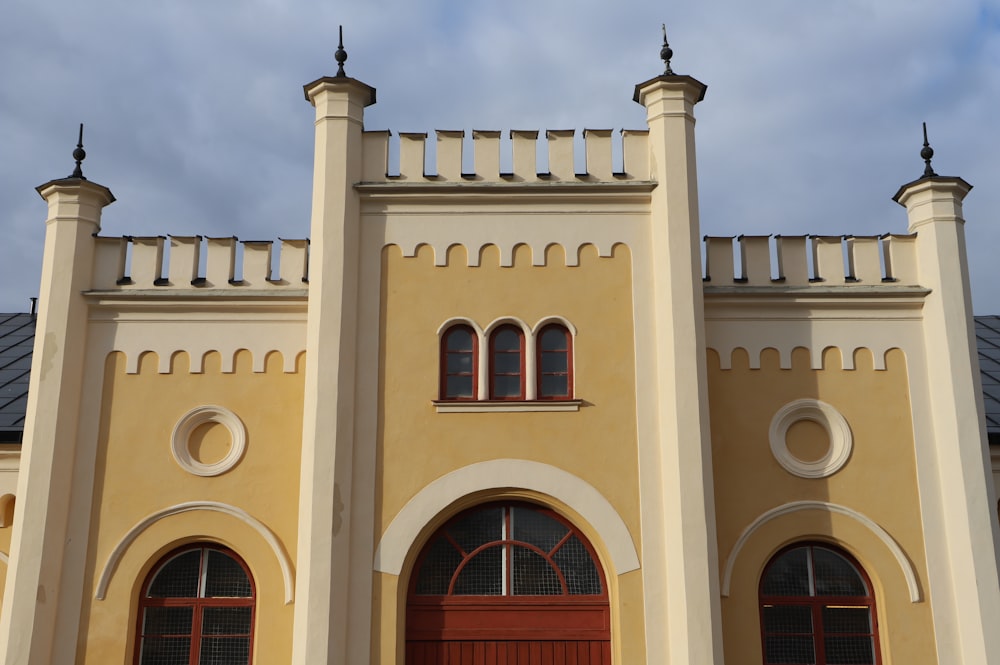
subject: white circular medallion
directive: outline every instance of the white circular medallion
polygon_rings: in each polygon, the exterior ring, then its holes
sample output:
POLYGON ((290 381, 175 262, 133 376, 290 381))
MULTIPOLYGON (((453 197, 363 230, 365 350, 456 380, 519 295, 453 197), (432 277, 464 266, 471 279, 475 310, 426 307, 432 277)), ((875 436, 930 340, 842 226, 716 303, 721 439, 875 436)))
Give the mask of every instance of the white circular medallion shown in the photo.
POLYGON ((846 419, 833 407, 819 400, 807 398, 793 401, 785 405, 775 414, 770 423, 769 436, 771 450, 776 460, 785 470, 794 475, 805 478, 822 478, 830 476, 842 468, 849 458, 852 450, 852 435, 846 419), (802 421, 810 421, 819 424, 826 432, 829 438, 829 447, 825 454, 817 460, 805 461, 798 458, 788 448, 787 435, 790 428, 795 424, 802 421))
POLYGON ((171 438, 171 452, 178 465, 191 474, 205 477, 219 475, 230 470, 239 462, 246 448, 246 430, 244 425, 235 413, 223 407, 212 405, 205 405, 194 409, 182 416, 174 427, 171 438), (192 436, 200 426, 211 423, 219 424, 228 430, 231 440, 228 451, 221 459, 208 464, 197 459, 191 450, 192 436))

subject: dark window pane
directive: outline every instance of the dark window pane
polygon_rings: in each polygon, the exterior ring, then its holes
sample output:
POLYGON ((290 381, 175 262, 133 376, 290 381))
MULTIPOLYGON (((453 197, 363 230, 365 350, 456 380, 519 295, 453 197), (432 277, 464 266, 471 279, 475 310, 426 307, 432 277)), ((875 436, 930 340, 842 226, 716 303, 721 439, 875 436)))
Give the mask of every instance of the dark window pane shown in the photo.
POLYGON ((852 564, 842 556, 837 553, 822 547, 813 547, 813 560, 815 580, 816 595, 823 596, 868 596, 866 585, 858 572, 852 564))
POLYGON ((202 549, 196 549, 178 555, 162 566, 150 585, 147 597, 154 598, 193 598, 198 596, 202 549))
POLYGON ((450 398, 473 398, 473 377, 469 376, 448 376, 446 380, 446 392, 445 397, 450 398))
POLYGON ((448 333, 446 341, 446 351, 463 351, 472 352, 473 348, 473 334, 468 330, 463 328, 454 329, 448 333))
POLYGON ((208 550, 208 567, 205 588, 205 597, 209 598, 226 597, 250 597, 252 592, 250 581, 241 565, 234 559, 223 553, 213 550, 208 550))
POLYGON ((473 367, 473 358, 471 353, 466 354, 452 353, 447 354, 447 371, 449 374, 468 373, 472 371, 473 367))
POLYGON ((556 519, 532 509, 527 508, 513 507, 511 516, 512 538, 535 546, 547 553, 551 551, 568 532, 568 528, 556 519))
POLYGON ((249 637, 238 637, 236 638, 204 638, 201 643, 199 665, 246 665, 249 661, 249 637))
POLYGON ((189 665, 191 643, 190 638, 143 638, 140 650, 140 665, 189 665))
POLYGON ((462 560, 462 556, 445 537, 439 536, 431 545, 429 550, 422 563, 416 585, 416 594, 421 595, 446 595, 451 578, 462 560))
POLYGON ((193 607, 148 607, 144 609, 142 634, 147 635, 190 635, 192 631, 193 607))
POLYGON ((540 392, 542 397, 564 396, 568 396, 568 377, 564 375, 544 375, 542 379, 540 392))
POLYGON ((545 558, 526 548, 514 546, 513 551, 513 595, 526 596, 563 595, 563 590, 558 575, 545 558))
POLYGON ((809 578, 807 558, 808 547, 800 547, 788 551, 783 554, 769 566, 762 587, 762 594, 770 596, 809 596, 809 578))
POLYGON ((567 354, 563 353, 542 353, 541 358, 540 369, 542 373, 565 373, 568 371, 567 354))
POLYGON ((203 610, 202 627, 202 635, 249 635, 251 624, 251 607, 208 607, 203 610))
POLYGON ((824 630, 826 634, 847 633, 856 633, 868 634, 872 633, 871 614, 869 607, 825 607, 822 609, 824 630))
POLYGON ((816 663, 813 638, 802 636, 766 636, 765 641, 765 662, 769 664, 810 665, 816 663))
POLYGON ((494 357, 493 371, 497 374, 519 374, 521 370, 521 358, 520 354, 504 353, 497 353, 494 357))
POLYGON ((479 547, 488 543, 501 540, 503 536, 503 522, 504 512, 502 507, 494 507, 477 510, 466 515, 448 526, 447 531, 455 541, 467 554, 479 547))
POLYGON ((860 636, 844 637, 839 636, 835 637, 826 637, 825 642, 825 648, 826 662, 830 665, 871 665, 875 664, 873 640, 868 636, 860 636))
POLYGON ((812 615, 812 609, 808 606, 766 606, 763 611, 764 631, 768 633, 790 633, 813 634, 812 615))
POLYGON ((564 329, 557 327, 548 328, 542 333, 539 344, 542 351, 564 351, 568 350, 567 335, 564 329))
POLYGON ((495 376, 493 383, 493 396, 498 398, 519 397, 521 393, 520 377, 516 376, 495 376))
POLYGON ((503 594, 502 569, 502 546, 496 546, 484 550, 469 560, 457 577, 454 588, 454 595, 477 595, 490 596, 503 594))
POLYGON ((515 351, 520 350, 521 346, 519 333, 512 328, 501 328, 493 335, 493 347, 495 351, 515 351))
POLYGON ((601 578, 594 561, 589 552, 578 537, 574 535, 563 544, 552 556, 553 560, 566 580, 568 591, 571 595, 600 595, 602 591, 601 578))

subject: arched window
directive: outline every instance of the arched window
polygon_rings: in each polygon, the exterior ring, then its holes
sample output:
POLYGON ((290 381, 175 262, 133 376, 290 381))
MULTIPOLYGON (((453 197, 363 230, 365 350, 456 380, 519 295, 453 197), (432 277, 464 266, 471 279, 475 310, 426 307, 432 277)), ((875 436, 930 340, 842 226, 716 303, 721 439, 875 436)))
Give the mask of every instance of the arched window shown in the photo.
POLYGON ((143 585, 139 603, 135 663, 141 665, 249 665, 252 646, 255 598, 254 585, 246 565, 232 551, 213 545, 186 546, 169 554, 155 566, 143 585))
POLYGON ((545 326, 539 333, 537 340, 537 399, 568 399, 572 397, 572 339, 568 330, 563 325, 554 324, 545 326))
POLYGON ((440 391, 441 399, 450 400, 477 400, 477 374, 478 360, 477 337, 473 329, 466 325, 457 325, 448 329, 442 338, 441 363, 441 382, 440 391))
POLYGON ((760 586, 760 614, 765 664, 874 665, 880 662, 875 605, 871 584, 861 567, 847 554, 826 545, 799 544, 779 552, 766 567, 760 586))
POLYGON ((524 334, 517 326, 505 325, 495 329, 490 338, 490 399, 501 400, 525 400, 524 367, 524 334))

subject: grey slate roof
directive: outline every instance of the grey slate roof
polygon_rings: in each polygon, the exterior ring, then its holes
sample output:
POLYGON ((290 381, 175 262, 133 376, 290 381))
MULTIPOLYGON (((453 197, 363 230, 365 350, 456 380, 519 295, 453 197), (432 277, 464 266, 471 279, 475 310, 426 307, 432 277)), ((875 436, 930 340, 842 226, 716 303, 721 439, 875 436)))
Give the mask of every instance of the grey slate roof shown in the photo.
MULTIPOLYGON (((20 442, 24 425, 36 316, 26 313, 14 314, 0 314, 0 442, 20 442)), ((990 444, 1000 444, 1000 316, 975 316, 975 328, 984 397, 986 421, 990 444)))
POLYGON ((34 339, 36 316, 26 313, 19 314, 0 314, 0 442, 20 442, 24 426, 29 378, 34 339))

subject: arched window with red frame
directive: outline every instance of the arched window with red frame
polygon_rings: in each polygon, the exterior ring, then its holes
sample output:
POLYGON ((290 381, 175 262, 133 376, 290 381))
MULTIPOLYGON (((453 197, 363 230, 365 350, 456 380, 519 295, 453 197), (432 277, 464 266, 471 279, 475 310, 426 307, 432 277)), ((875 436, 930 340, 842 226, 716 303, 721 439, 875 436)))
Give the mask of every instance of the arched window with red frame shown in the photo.
POLYGON ((478 339, 475 331, 468 325, 461 324, 450 327, 443 335, 441 341, 441 376, 440 395, 442 400, 477 400, 478 339))
POLYGON ((797 544, 781 551, 768 563, 761 581, 759 594, 761 627, 765 665, 787 664, 830 665, 878 665, 880 661, 875 603, 871 583, 859 564, 845 552, 825 544, 797 544))
POLYGON ((503 325, 494 330, 490 337, 490 399, 499 400, 525 400, 525 372, 524 335, 521 329, 513 325, 503 325))
POLYGON ((134 663, 138 665, 249 665, 251 660, 256 591, 247 565, 232 551, 220 546, 205 544, 196 544, 173 551, 155 565, 143 585, 139 601, 136 645, 134 663))
POLYGON ((565 326, 557 324, 551 324, 542 328, 537 335, 536 349, 537 385, 537 398, 543 400, 571 399, 573 395, 573 379, 572 336, 565 326))

